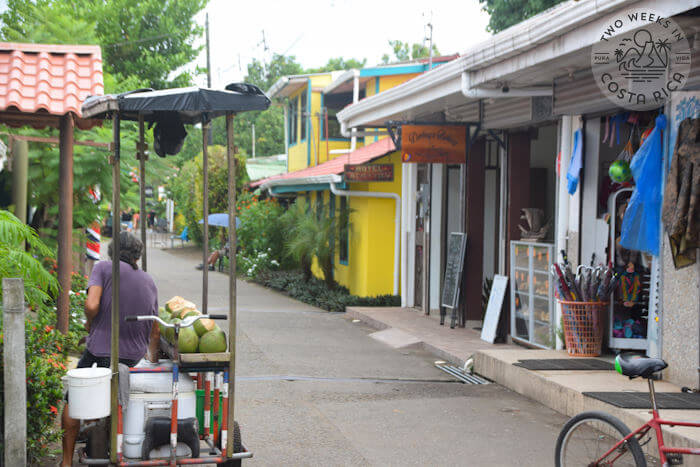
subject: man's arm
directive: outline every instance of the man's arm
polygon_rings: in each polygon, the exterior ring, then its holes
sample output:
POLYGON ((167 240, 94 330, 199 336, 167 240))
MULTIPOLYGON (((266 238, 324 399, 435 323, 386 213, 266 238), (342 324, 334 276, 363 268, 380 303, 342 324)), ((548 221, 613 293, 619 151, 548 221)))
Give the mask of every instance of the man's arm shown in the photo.
POLYGON ((93 285, 88 288, 87 295, 85 303, 85 313, 87 320, 85 326, 89 332, 91 325, 92 322, 99 312, 100 306, 100 302, 103 289, 101 286, 93 285))
POLYGON ((159 327, 157 322, 152 322, 151 331, 149 341, 149 345, 147 357, 148 360, 154 363, 158 363, 158 355, 160 340, 160 332, 159 327))

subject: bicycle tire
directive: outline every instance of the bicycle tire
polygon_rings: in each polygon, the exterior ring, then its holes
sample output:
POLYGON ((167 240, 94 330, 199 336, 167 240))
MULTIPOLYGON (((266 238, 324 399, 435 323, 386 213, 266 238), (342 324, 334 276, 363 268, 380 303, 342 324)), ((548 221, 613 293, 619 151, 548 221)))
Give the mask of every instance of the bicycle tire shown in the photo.
MULTIPOLYGON (((558 437, 555 450, 555 463, 556 467, 570 467, 562 462, 562 453, 565 452, 571 439, 571 434, 586 421, 596 421, 610 426, 619 435, 612 439, 616 442, 628 435, 631 431, 624 423, 617 418, 604 412, 595 411, 581 413, 570 419, 563 427, 558 437)), ((631 438, 627 443, 627 447, 637 467, 646 467, 647 465, 644 454, 636 438, 631 438)), ((582 465, 578 459, 575 464, 569 465, 582 465)), ((601 456, 606 450, 596 454, 601 456)), ((597 459, 596 456, 591 462, 597 459)))

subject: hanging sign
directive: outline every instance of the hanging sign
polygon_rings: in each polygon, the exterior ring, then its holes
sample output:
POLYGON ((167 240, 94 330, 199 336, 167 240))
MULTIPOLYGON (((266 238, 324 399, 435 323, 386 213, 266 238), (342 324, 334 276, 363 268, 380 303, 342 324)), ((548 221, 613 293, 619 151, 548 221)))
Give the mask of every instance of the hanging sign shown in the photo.
POLYGON ((403 162, 418 163, 436 163, 457 164, 466 163, 466 142, 467 128, 463 125, 401 125, 401 146, 403 162))
POLYGON ((393 164, 346 164, 344 167, 345 182, 390 182, 394 181, 394 168, 393 164))

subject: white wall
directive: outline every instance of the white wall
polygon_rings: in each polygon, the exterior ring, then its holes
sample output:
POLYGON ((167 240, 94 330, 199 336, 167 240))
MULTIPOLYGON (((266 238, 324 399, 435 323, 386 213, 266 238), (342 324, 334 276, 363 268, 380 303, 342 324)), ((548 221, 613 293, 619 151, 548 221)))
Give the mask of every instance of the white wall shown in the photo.
POLYGON ((443 223, 442 210, 443 204, 444 164, 433 164, 432 171, 431 189, 430 246, 430 311, 439 310, 440 305, 441 277, 441 271, 442 265, 441 256, 441 245, 444 234, 442 227, 443 223))

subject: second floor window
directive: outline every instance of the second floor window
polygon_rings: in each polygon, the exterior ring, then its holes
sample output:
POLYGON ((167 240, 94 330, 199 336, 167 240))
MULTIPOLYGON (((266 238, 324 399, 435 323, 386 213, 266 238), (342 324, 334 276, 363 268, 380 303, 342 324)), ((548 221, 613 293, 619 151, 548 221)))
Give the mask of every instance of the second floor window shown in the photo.
POLYGON ((287 123, 288 127, 288 143, 292 144, 297 142, 297 130, 298 114, 297 99, 290 99, 287 117, 288 121, 287 123))
POLYGON ((300 128, 301 132, 300 139, 305 141, 307 132, 307 126, 309 119, 307 113, 308 113, 307 102, 307 91, 303 91, 299 98, 300 118, 300 128))

